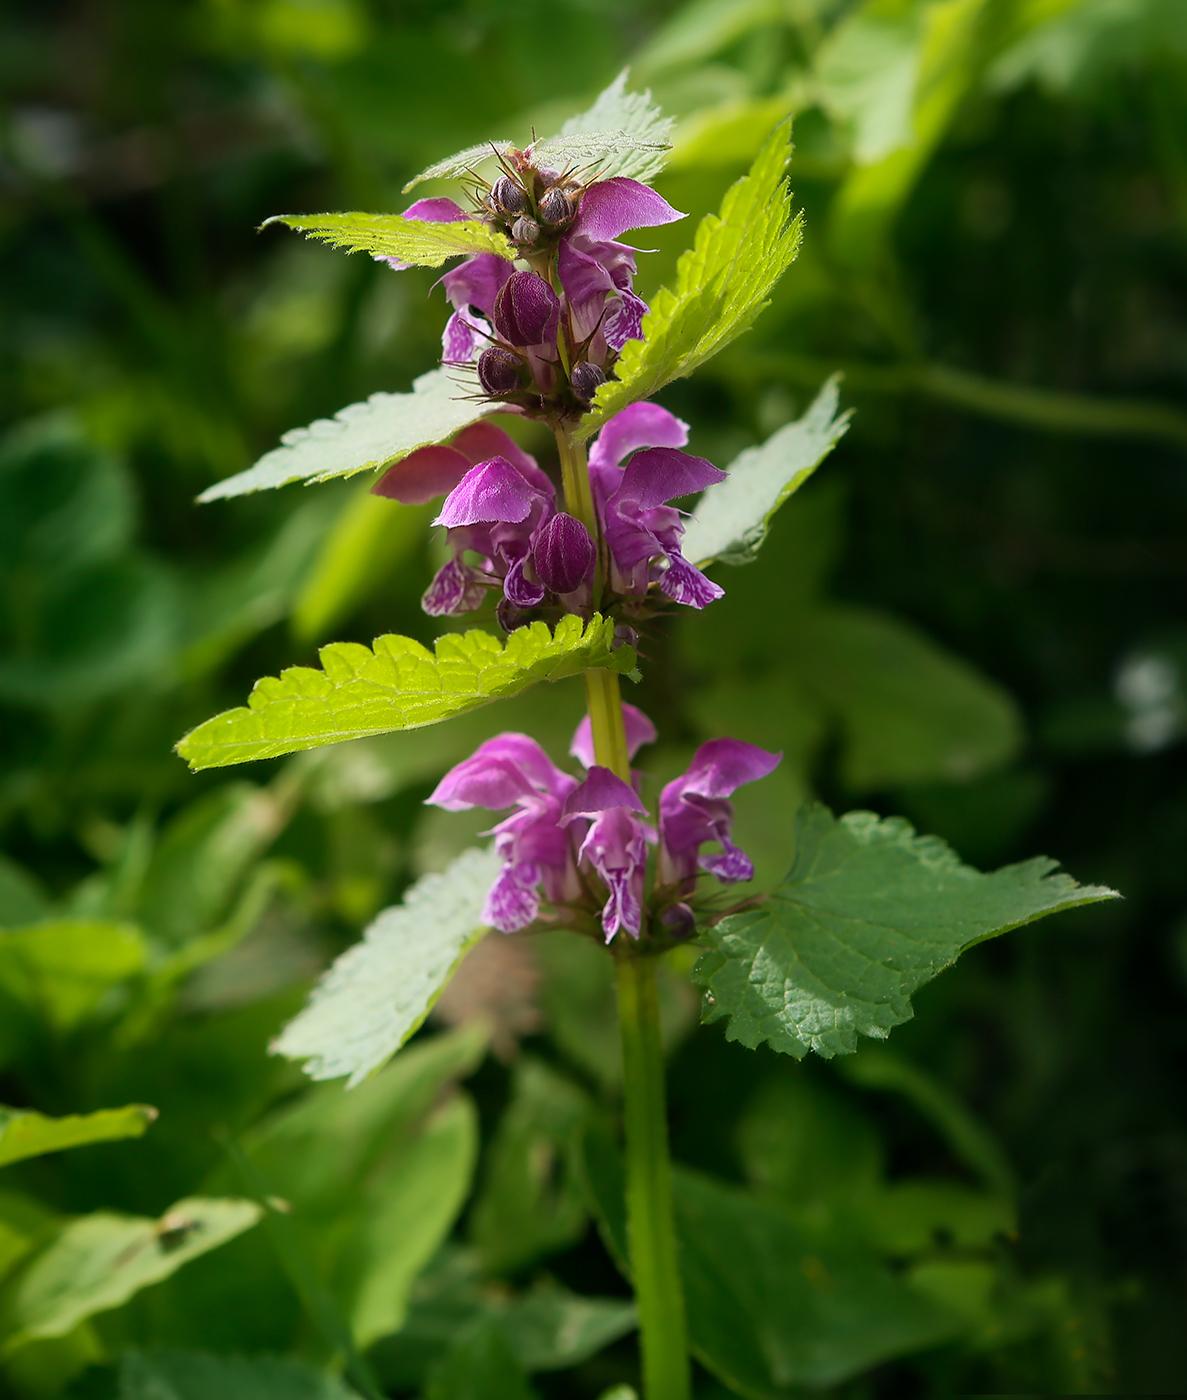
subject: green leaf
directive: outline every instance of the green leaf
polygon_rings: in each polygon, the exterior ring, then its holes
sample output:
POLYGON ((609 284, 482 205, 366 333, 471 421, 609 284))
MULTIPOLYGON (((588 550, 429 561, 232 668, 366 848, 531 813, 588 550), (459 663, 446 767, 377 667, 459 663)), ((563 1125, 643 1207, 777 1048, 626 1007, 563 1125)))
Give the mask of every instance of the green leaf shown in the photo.
POLYGON ((613 651, 614 621, 596 614, 586 625, 574 614, 560 619, 554 634, 540 621, 514 631, 504 643, 481 629, 438 638, 434 654, 412 639, 389 634, 374 641, 374 651, 358 643, 334 643, 319 649, 322 671, 297 666, 255 684, 247 706, 226 712, 195 728, 176 747, 194 770, 268 758, 356 738, 427 726, 517 693, 540 680, 560 680, 596 666, 629 673, 635 665, 635 651, 627 645, 613 651))
POLYGON ((95 1142, 141 1136, 158 1115, 157 1110, 147 1105, 133 1104, 121 1108, 100 1110, 86 1115, 70 1115, 59 1118, 48 1118, 36 1112, 0 1107, 0 1167, 27 1158, 95 1142))
POLYGON ((564 122, 559 136, 537 143, 535 151, 555 158, 576 155, 579 149, 578 138, 585 136, 592 155, 605 153, 597 172, 597 178, 627 177, 651 184, 666 163, 674 119, 663 116, 658 106, 652 104, 650 91, 632 93, 625 91, 629 70, 624 68, 616 78, 598 97, 590 108, 564 122))
POLYGON ((415 265, 438 267, 449 258, 460 255, 493 254, 511 262, 517 253, 508 238, 478 219, 441 222, 407 219, 399 215, 350 212, 299 216, 291 215, 271 216, 261 227, 278 222, 351 253, 361 251, 415 265))
POLYGON ((51 905, 49 897, 32 873, 0 853, 0 927, 9 927, 35 923, 44 919, 49 915, 51 905))
POLYGON ((487 1155, 481 1190, 471 1213, 471 1234, 487 1271, 495 1275, 514 1275, 528 1263, 575 1242, 584 1231, 587 1218, 581 1187, 574 1173, 572 1157, 576 1132, 591 1110, 590 1100, 573 1083, 539 1061, 525 1056, 515 1063, 512 1101, 502 1116, 487 1155))
POLYGON ((635 60, 639 69, 651 74, 684 68, 709 58, 760 27, 786 23, 788 12, 785 0, 694 0, 688 4, 682 5, 650 37, 635 60))
POLYGON ((521 1364, 530 1372, 562 1369, 580 1364, 613 1342, 633 1331, 637 1325, 636 1307, 629 1300, 578 1295, 548 1279, 543 1279, 531 1289, 506 1303, 497 1313, 499 1324, 521 1364))
POLYGON ((730 564, 752 563, 768 532, 774 514, 806 480, 847 430, 850 413, 837 417, 839 376, 833 376, 822 388, 802 418, 783 426, 761 445, 744 450, 730 466, 728 479, 706 489, 688 521, 682 545, 683 554, 702 568, 715 560, 730 564))
POLYGON ((217 1356, 201 1353, 176 1351, 128 1352, 120 1359, 118 1400, 356 1400, 356 1392, 335 1376, 318 1371, 303 1362, 290 1358, 217 1356))
POLYGON ((434 1371, 425 1393, 425 1400, 533 1400, 536 1394, 497 1323, 492 1318, 480 1318, 462 1333, 452 1351, 434 1371))
POLYGON ((273 1045, 274 1052, 305 1061, 305 1071, 318 1080, 350 1075, 347 1087, 354 1087, 390 1058, 422 1023, 469 947, 482 936, 481 913, 486 895, 502 863, 493 848, 468 850, 442 873, 427 875, 410 888, 401 904, 384 910, 368 927, 361 941, 340 956, 315 988, 306 1008, 286 1026, 273 1045))
POLYGON ((291 1225, 323 1283, 344 1303, 360 1346, 365 1346, 401 1327, 412 1283, 444 1241, 469 1192, 478 1144, 476 1113, 467 1095, 451 1091, 456 1080, 472 1071, 485 1052, 486 1028, 474 1026, 420 1042, 350 1095, 337 1086, 320 1085, 264 1123, 244 1145, 252 1164, 267 1188, 292 1204, 291 1225))
POLYGON ((230 1240, 256 1223, 262 1210, 250 1200, 186 1198, 173 1205, 159 1220, 98 1212, 72 1220, 45 1249, 38 1254, 7 1291, 0 1312, 6 1337, 3 1350, 8 1354, 34 1339, 64 1336, 90 1315, 120 1306, 141 1289, 165 1279, 190 1260, 230 1240))
POLYGON ((675 1190, 682 1273, 694 1355, 729 1386, 750 1400, 791 1400, 802 1388, 831 1386, 886 1360, 933 1346, 961 1330, 960 1320, 908 1286, 878 1262, 826 1246, 794 1225, 782 1212, 764 1206, 741 1192, 684 1169, 676 1169, 675 1190))
POLYGON ((284 433, 281 446, 270 450, 250 468, 209 487, 198 499, 204 503, 301 481, 318 482, 390 465, 420 447, 438 443, 501 406, 473 397, 473 387, 442 366, 415 379, 412 393, 396 394, 377 392, 364 401, 342 409, 333 417, 284 433))
POLYGON ((1022 744, 1021 719, 1011 695, 960 658, 946 652, 909 624, 876 610, 850 606, 824 606, 806 609, 792 620, 783 637, 788 675, 804 693, 836 718, 842 742, 841 769, 845 783, 854 791, 883 790, 890 785, 935 780, 966 780, 1009 761, 1022 744))
POLYGON ((694 968, 694 980, 706 990, 704 1021, 728 1020, 727 1038, 753 1048, 763 1042, 801 1059, 811 1048, 826 1057, 855 1051, 859 1033, 881 1039, 912 1015, 910 996, 974 944, 1058 911, 1117 897, 1113 890, 1079 885, 1042 856, 986 875, 967 866, 938 838, 917 836, 906 820, 853 811, 839 820, 818 803, 800 810, 796 825, 796 855, 791 871, 760 908, 729 917, 701 934, 709 949, 694 968))
MULTIPOLYGON (((597 179, 625 176, 650 183, 664 166, 674 119, 665 117, 650 101, 650 92, 628 93, 625 86, 629 70, 624 69, 586 111, 568 119, 557 136, 542 139, 531 144, 534 155, 553 164, 599 159, 597 179)), ((503 140, 473 145, 425 169, 404 186, 404 194, 428 179, 461 177, 473 171, 481 163, 514 150, 513 143, 503 140)))
POLYGON ((101 922, 64 920, 0 933, 0 988, 56 1031, 68 1033, 90 1016, 110 989, 138 973, 144 965, 146 948, 140 932, 132 925, 101 922))
POLYGON ((661 288, 643 322, 643 339, 627 341, 617 363, 614 377, 598 391, 590 411, 578 423, 574 437, 583 441, 630 403, 649 398, 670 381, 688 374, 749 328, 766 304, 768 293, 797 254, 802 234, 802 216, 790 217, 790 192, 783 174, 790 155, 787 122, 773 132, 749 171, 726 192, 719 214, 707 214, 698 228, 693 248, 680 255, 675 292, 661 288))

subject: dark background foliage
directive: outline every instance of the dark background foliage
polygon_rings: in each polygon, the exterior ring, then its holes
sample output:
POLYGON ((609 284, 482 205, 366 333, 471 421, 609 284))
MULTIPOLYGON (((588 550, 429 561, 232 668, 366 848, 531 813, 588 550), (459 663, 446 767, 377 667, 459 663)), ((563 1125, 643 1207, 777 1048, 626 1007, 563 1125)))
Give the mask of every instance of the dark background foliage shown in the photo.
MULTIPOLYGON (((381 389, 402 389, 435 361, 443 310, 429 271, 401 274, 255 227, 276 211, 403 208, 399 187, 418 167, 473 140, 550 129, 630 62, 682 124, 663 193, 696 217, 714 206, 782 112, 796 112, 793 184, 808 217, 805 250, 752 333, 663 400, 693 423, 694 449, 722 463, 799 412, 834 368, 856 418, 836 453, 780 520, 758 564, 722 575, 724 602, 651 637, 641 702, 668 738, 653 771, 671 771, 692 743, 722 729, 789 752, 780 782, 739 809, 767 875, 786 863, 792 810, 804 793, 906 815, 984 867, 1046 851, 1082 879, 1115 885, 1125 902, 1056 919, 981 948, 925 991, 892 1050, 997 1141, 1018 1181, 1018 1230, 971 1254, 1016 1289, 1018 1326, 975 1312, 973 1338, 891 1361, 841 1385, 852 1397, 989 1392, 1173 1393, 1187 1388, 1180 1331, 1187 1290, 1187 1133, 1182 1112, 1187 976, 1187 626, 1183 611, 1187 473, 1187 21, 1177 0, 981 5, 974 40, 935 80, 942 110, 913 178, 847 232, 840 212, 862 139, 920 5, 871 5, 885 48, 846 79, 834 38, 856 7, 824 0, 688 7, 609 0, 228 0, 11 3, 0 18, 0 419, 0 830, 0 921, 12 927, 61 916, 136 922, 158 958, 239 917, 249 937, 162 997, 121 1041, 124 989, 68 1034, 7 1007, 0 1099, 58 1114, 139 1099, 163 1110, 147 1138, 5 1168, 11 1187, 66 1213, 111 1208, 152 1215, 196 1189, 240 1190, 212 1130, 243 1132, 302 1089, 299 1074, 264 1053, 316 970, 409 882, 472 839, 419 806, 437 776, 493 727, 525 727, 562 754, 577 697, 537 693, 465 724, 328 760, 193 778, 170 750, 183 731, 327 640, 433 634, 417 605, 433 557, 424 512, 381 515, 353 481, 196 508, 197 491, 251 462, 285 431, 381 389), (877 633, 832 653, 803 620, 865 620, 877 633)), ((880 1137, 890 1178, 962 1178, 951 1115, 818 1062, 800 1068, 688 1026, 687 995, 673 983, 672 1138, 681 1161, 729 1180, 763 1184, 745 1124, 760 1114, 802 1124, 804 1083, 880 1137)), ((5 1365, 13 1395, 101 1391, 125 1345, 324 1354, 255 1232, 196 1264, 90 1330, 5 1365)), ((502 1040, 469 1079, 488 1161, 510 1103, 540 1102, 546 1140, 570 1090, 524 1087, 512 1045, 613 1103, 612 1039, 586 973, 518 946, 448 1013, 459 1023, 493 1007, 502 1040)), ((577 1293, 620 1296, 625 1288, 578 1206, 528 1257, 503 1262, 478 1209, 454 1231, 516 1285, 541 1267, 577 1293)), ((539 1394, 585 1396, 633 1373, 632 1341, 535 1380, 539 1394)), ((670 278, 693 221, 657 231, 641 289, 670 278)), ((391 1394, 412 1394, 424 1371, 379 1346, 391 1394)))

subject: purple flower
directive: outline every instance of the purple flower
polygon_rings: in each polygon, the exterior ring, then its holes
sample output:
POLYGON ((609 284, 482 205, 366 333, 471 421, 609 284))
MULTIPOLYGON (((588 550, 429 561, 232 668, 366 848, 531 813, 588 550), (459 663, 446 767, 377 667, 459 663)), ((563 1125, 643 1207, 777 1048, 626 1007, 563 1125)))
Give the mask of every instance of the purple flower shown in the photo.
POLYGON ((588 820, 590 824, 578 852, 578 861, 588 863, 606 887, 608 896, 602 911, 602 924, 607 943, 623 928, 636 939, 641 934, 647 842, 655 842, 655 833, 637 818, 647 811, 632 788, 608 769, 596 765, 591 767, 585 781, 567 795, 559 818, 562 824, 588 820))
POLYGON ((520 448, 508 434, 488 419, 483 419, 463 429, 448 446, 439 444, 418 449, 388 469, 372 488, 372 492, 410 505, 426 503, 453 490, 472 467, 498 456, 510 462, 527 481, 543 492, 552 489, 547 477, 539 468, 534 458, 520 448))
POLYGON ((724 738, 706 742, 697 751, 686 774, 665 786, 660 797, 660 879, 663 884, 678 884, 691 893, 698 867, 711 873, 726 884, 752 879, 754 867, 748 856, 732 843, 733 806, 727 800, 740 785, 769 775, 783 757, 739 740, 724 738), (699 847, 708 841, 720 842, 724 850, 718 855, 700 856, 699 847))
MULTIPOLYGON (((643 712, 628 703, 622 705, 628 749, 628 758, 633 759, 639 748, 656 740, 657 732, 653 723, 643 712)), ((587 714, 578 725, 569 749, 570 754, 578 759, 586 769, 592 769, 596 762, 591 719, 587 714)))
POLYGON ((493 828, 496 850, 505 863, 487 895, 482 914, 483 921, 505 933, 528 926, 539 913, 541 885, 548 900, 560 904, 578 898, 580 890, 571 838, 559 823, 564 801, 577 787, 577 780, 557 768, 534 740, 524 734, 506 733, 487 741, 470 757, 449 771, 427 801, 452 812, 482 807, 497 811, 512 806, 516 811, 493 828))
POLYGON ((505 343, 518 347, 535 346, 544 343, 549 333, 555 339, 560 303, 553 289, 545 279, 530 271, 512 272, 499 291, 494 302, 493 315, 495 330, 505 343))
POLYGON ((657 405, 638 402, 606 422, 590 452, 590 474, 611 559, 611 586, 619 594, 642 599, 652 583, 674 601, 701 609, 725 592, 681 556, 680 543, 684 530, 681 513, 666 503, 724 480, 727 475, 706 460, 677 450, 687 441, 688 426, 657 405), (629 456, 625 469, 620 465, 629 456))

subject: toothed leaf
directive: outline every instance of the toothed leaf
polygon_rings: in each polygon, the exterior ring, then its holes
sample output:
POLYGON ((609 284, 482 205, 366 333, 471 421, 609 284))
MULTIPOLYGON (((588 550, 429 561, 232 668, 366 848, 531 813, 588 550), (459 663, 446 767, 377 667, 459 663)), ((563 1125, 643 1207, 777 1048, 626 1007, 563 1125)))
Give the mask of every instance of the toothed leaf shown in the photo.
POLYGON ((272 1046, 274 1052, 305 1063, 303 1068, 315 1079, 333 1079, 349 1074, 348 1088, 354 1087, 388 1060, 420 1026, 471 945, 483 935, 481 914, 485 897, 502 864, 494 849, 474 849, 457 858, 444 872, 425 876, 408 890, 401 904, 382 911, 366 929, 362 940, 339 957, 316 986, 305 1009, 285 1027, 272 1046))
POLYGON ((782 427, 762 444, 745 450, 731 463, 728 479, 706 489, 686 528, 682 549, 686 557, 703 567, 715 560, 731 564, 752 563, 767 534, 776 511, 804 483, 848 428, 849 412, 837 417, 838 375, 826 382, 803 417, 782 427))
POLYGON ((629 340, 624 346, 612 379, 599 389, 590 411, 579 421, 575 435, 581 441, 592 435, 607 419, 637 401, 650 398, 671 380, 686 376, 750 327, 764 306, 771 289, 798 252, 802 234, 802 216, 790 217, 790 192, 783 174, 790 155, 789 124, 784 122, 771 135, 749 172, 727 191, 718 214, 706 215, 698 228, 693 247, 679 259, 675 292, 662 287, 642 323, 643 340, 629 340))
POLYGON ((881 1039, 912 1015, 910 996, 979 942, 1058 911, 1117 897, 1109 888, 1079 885, 1043 856, 986 875, 966 865, 939 838, 918 836, 906 820, 853 811, 839 819, 816 803, 800 810, 796 825, 796 857, 790 873, 759 908, 728 917, 701 935, 710 948, 695 966, 694 980, 705 989, 704 1021, 728 1020, 726 1036, 753 1049, 763 1042, 801 1059, 811 1048, 826 1058, 855 1051, 858 1033, 881 1039))
POLYGON ((299 666, 256 682, 247 707, 230 710, 203 723, 183 738, 176 748, 194 769, 224 766, 344 741, 432 724, 524 690, 540 680, 559 680, 595 667, 630 673, 636 663, 634 650, 625 646, 613 651, 614 621, 596 614, 585 626, 575 614, 562 618, 554 633, 539 620, 512 633, 504 642, 480 629, 438 638, 433 653, 412 639, 391 634, 377 639, 372 649, 357 643, 334 643, 320 649, 321 670, 299 666))
POLYGON ((266 453, 251 468, 210 486, 198 499, 204 503, 282 486, 297 481, 318 482, 390 465, 420 447, 439 442, 500 407, 469 396, 474 387, 440 367, 415 379, 412 393, 395 394, 378 392, 365 401, 341 409, 333 419, 320 419, 308 426, 288 431, 281 439, 282 445, 266 453))
POLYGON ((278 223, 351 252, 367 252, 378 256, 398 258, 401 262, 436 268, 451 257, 489 252, 510 261, 516 257, 515 249, 504 235, 479 220, 437 222, 408 219, 398 215, 351 212, 308 215, 278 215, 268 219, 263 226, 278 223))

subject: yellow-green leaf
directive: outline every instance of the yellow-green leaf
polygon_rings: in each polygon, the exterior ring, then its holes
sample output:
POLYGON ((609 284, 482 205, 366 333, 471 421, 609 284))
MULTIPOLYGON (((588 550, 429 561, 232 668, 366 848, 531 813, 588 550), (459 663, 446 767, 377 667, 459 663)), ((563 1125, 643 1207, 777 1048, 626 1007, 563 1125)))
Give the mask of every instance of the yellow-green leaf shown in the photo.
POLYGON ((133 1104, 121 1108, 100 1110, 90 1114, 48 1118, 37 1112, 0 1107, 0 1167, 30 1157, 96 1142, 141 1136, 157 1115, 157 1110, 147 1105, 133 1104))
POLYGON ((264 224, 280 223, 349 252, 367 252, 377 256, 392 257, 409 264, 437 267, 451 257, 490 253, 510 261, 516 257, 515 248, 505 236, 477 219, 442 222, 408 219, 398 215, 349 212, 308 215, 278 215, 266 220, 264 224))
POLYGON ((358 643, 334 643, 320 649, 321 670, 299 666, 256 682, 247 706, 220 714, 191 731, 176 748, 195 770, 266 758, 348 740, 432 724, 524 690, 540 680, 558 680, 596 667, 628 672, 635 666, 635 653, 628 645, 613 650, 614 622, 597 614, 586 624, 571 614, 562 619, 553 634, 542 621, 514 631, 505 642, 481 630, 439 637, 432 652, 412 639, 394 635, 377 638, 372 649, 358 643))

